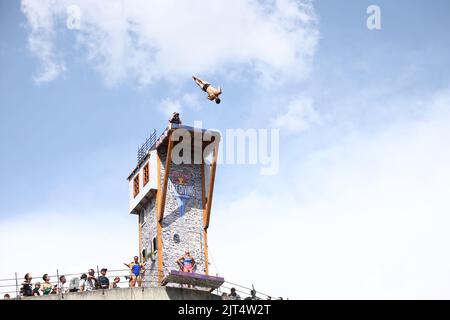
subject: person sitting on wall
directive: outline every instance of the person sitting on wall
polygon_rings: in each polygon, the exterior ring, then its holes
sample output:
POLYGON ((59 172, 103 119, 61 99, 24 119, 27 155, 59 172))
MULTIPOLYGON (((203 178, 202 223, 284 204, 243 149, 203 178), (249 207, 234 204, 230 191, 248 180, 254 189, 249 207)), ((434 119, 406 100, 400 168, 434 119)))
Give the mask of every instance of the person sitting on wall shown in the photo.
POLYGON ((181 271, 185 272, 189 272, 192 273, 196 265, 195 261, 192 256, 191 256, 189 251, 186 251, 184 255, 177 260, 177 264, 179 265, 181 271))
POLYGON ((181 125, 181 121, 179 115, 179 113, 178 112, 174 112, 172 116, 169 120, 169 123, 174 124, 181 125))
POLYGON ((141 287, 142 283, 142 278, 140 274, 144 272, 145 268, 144 264, 139 263, 139 258, 138 256, 134 256, 134 261, 129 264, 124 263, 125 267, 126 266, 130 269, 131 277, 129 284, 129 287, 135 287, 136 282, 138 283, 138 287, 141 287))

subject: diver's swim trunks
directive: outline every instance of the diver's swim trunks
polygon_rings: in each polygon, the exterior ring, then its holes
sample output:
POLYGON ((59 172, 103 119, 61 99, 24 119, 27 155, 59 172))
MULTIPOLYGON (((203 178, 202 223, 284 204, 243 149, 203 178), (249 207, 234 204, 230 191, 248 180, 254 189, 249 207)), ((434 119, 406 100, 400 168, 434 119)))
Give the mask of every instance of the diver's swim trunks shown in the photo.
POLYGON ((207 83, 207 84, 204 85, 202 89, 202 90, 206 92, 208 87, 211 85, 207 83))

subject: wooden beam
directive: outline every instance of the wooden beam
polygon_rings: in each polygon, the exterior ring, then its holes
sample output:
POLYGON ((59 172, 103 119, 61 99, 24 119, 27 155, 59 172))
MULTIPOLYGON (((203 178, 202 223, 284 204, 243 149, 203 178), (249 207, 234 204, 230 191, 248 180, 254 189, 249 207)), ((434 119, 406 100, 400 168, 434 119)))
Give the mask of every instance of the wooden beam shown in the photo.
POLYGON ((203 229, 204 246, 205 262, 205 274, 208 275, 209 273, 209 265, 208 248, 207 233, 207 229, 203 229))
POLYGON ((157 247, 158 253, 157 251, 158 261, 158 286, 160 286, 162 281, 164 277, 163 262, 163 251, 162 232, 162 222, 157 221, 157 247))
POLYGON ((209 227, 211 208, 213 195, 215 176, 216 168, 218 153, 218 149, 219 143, 215 141, 214 150, 213 160, 212 162, 210 176, 209 186, 209 190, 207 199, 206 212, 206 217, 204 225, 204 229, 206 229, 209 227))
POLYGON ((161 223, 158 218, 158 214, 161 204, 161 166, 161 160, 158 152, 156 152, 157 156, 157 184, 158 188, 156 196, 156 209, 157 239, 157 257, 158 261, 157 265, 158 281, 158 286, 161 286, 161 283, 164 277, 163 268, 163 252, 162 231, 162 227, 161 223))
POLYGON ((141 259, 141 261, 143 261, 142 252, 142 243, 141 232, 142 232, 140 220, 140 214, 137 215, 138 219, 137 218, 138 222, 138 228, 139 240, 138 238, 139 244, 138 246, 139 250, 139 256, 141 259))
POLYGON ((171 138, 171 132, 169 132, 168 135, 168 146, 166 158, 165 169, 163 184, 162 188, 160 208, 158 215, 158 221, 162 222, 164 214, 166 196, 167 192, 167 187, 169 176, 171 165, 172 160, 172 156, 173 142, 171 138))
MULTIPOLYGON (((205 186, 205 174, 204 170, 205 166, 204 167, 204 163, 202 160, 201 167, 201 191, 202 201, 203 221, 203 225, 207 224, 206 223, 206 211, 205 204, 206 206, 205 191, 206 193, 205 186)), ((205 274, 208 275, 209 266, 208 251, 207 234, 206 229, 203 229, 204 252, 205 262, 205 274)))
MULTIPOLYGON (((206 192, 205 187, 205 174, 204 167, 205 169, 204 162, 202 162, 201 165, 201 185, 202 195, 201 193, 202 199, 202 207, 204 214, 205 212, 205 207, 206 203, 205 194, 206 192)), ((205 214, 204 217, 205 219, 205 214)))

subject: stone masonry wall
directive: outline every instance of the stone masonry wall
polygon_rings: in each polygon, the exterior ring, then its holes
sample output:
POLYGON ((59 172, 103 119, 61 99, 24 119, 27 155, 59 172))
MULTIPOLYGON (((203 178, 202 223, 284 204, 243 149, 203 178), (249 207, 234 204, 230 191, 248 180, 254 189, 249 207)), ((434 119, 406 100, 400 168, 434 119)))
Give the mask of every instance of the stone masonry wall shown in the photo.
MULTIPOLYGON (((205 263, 203 233, 202 189, 201 182, 201 165, 197 164, 195 165, 183 164, 177 165, 172 162, 169 177, 168 186, 163 223, 163 267, 165 275, 173 269, 179 270, 176 260, 184 254, 185 250, 189 250, 197 265, 195 272, 205 274, 205 263), (184 214, 183 211, 183 202, 184 204, 184 214)), ((165 171, 166 153, 161 153, 161 184, 163 183, 165 171)))
MULTIPOLYGON (((144 247, 148 253, 152 251, 152 239, 157 235, 156 220, 156 199, 152 198, 151 202, 146 205, 144 214, 145 224, 141 228, 141 247, 143 251, 144 247)), ((155 256, 155 260, 147 259, 146 268, 145 272, 143 276, 143 286, 148 287, 153 287, 157 286, 157 261, 155 256)))
MULTIPOLYGON (((185 250, 189 250, 197 265, 195 272, 205 274, 205 265, 203 229, 202 189, 201 182, 201 165, 187 165, 185 164, 177 165, 172 162, 170 170, 162 230, 163 256, 163 266, 164 274, 168 274, 172 270, 179 270, 176 260, 184 254, 185 250)), ((145 223, 141 228, 141 249, 146 248, 149 253, 152 248, 151 244, 153 237, 157 235, 156 210, 156 200, 154 197, 145 208, 145 223)), ((156 254, 153 260, 147 258, 146 270, 142 280, 145 287, 154 287, 158 285, 157 265, 158 267, 157 256, 156 254)), ((160 175, 161 186, 158 187, 161 191, 165 172, 166 152, 160 153, 161 161, 161 170, 160 175)))

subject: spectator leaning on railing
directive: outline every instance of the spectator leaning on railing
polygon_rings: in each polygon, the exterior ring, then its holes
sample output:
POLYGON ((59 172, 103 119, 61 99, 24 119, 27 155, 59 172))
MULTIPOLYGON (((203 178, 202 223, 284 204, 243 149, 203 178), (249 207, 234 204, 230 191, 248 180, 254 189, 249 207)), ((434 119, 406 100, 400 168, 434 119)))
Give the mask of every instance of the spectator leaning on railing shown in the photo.
POLYGON ((260 300, 260 298, 256 297, 256 291, 254 289, 250 291, 251 296, 249 297, 247 297, 243 300, 260 300))
POLYGON ((30 274, 28 273, 27 273, 24 278, 24 282, 22 284, 22 292, 23 296, 33 296, 33 291, 31 282, 32 278, 30 274))
POLYGON ((40 282, 36 282, 35 284, 35 288, 33 290, 33 296, 40 296, 42 295, 41 286, 40 282))
POLYGON ((48 274, 44 274, 42 278, 44 281, 45 282, 41 285, 42 287, 43 295, 47 295, 51 294, 52 290, 53 290, 53 286, 50 282, 50 276, 49 278, 48 274))
POLYGON ((64 293, 62 294, 69 292, 69 287, 68 287, 66 279, 64 275, 61 275, 59 279, 59 293, 64 293))
POLYGON ((109 289, 109 280, 106 276, 107 269, 106 268, 102 268, 101 271, 101 276, 98 277, 99 288, 100 287, 102 289, 109 289))
POLYGON ((80 292, 82 292, 86 291, 86 287, 87 275, 84 273, 83 273, 80 278, 79 287, 80 292))
POLYGON ((237 293, 235 288, 233 288, 235 287, 231 288, 230 293, 228 296, 230 300, 241 300, 241 298, 237 293))
POLYGON ((95 272, 93 269, 89 269, 87 279, 85 285, 85 291, 92 291, 98 289, 98 281, 95 277, 95 272))

